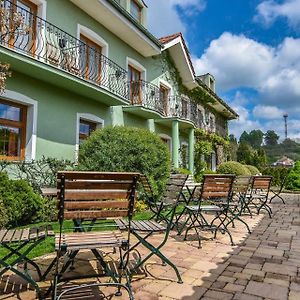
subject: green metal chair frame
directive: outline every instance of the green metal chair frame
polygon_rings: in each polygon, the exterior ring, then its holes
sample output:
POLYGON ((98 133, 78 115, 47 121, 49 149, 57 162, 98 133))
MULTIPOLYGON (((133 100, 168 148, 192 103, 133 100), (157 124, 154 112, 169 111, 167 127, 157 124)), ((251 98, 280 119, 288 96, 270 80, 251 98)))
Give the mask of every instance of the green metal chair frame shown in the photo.
MULTIPOLYGON (((147 220, 131 221, 132 230, 131 231, 138 241, 137 243, 131 246, 128 252, 136 251, 137 246, 142 245, 150 251, 150 252, 147 256, 143 258, 138 254, 138 259, 131 269, 133 275, 148 259, 154 255, 158 256, 162 260, 163 264, 167 264, 172 267, 176 274, 177 275, 178 283, 182 283, 182 279, 177 268, 161 251, 162 248, 168 240, 170 231, 174 225, 173 222, 175 215, 177 206, 186 180, 189 175, 181 174, 171 174, 166 186, 166 190, 159 205, 161 215, 166 209, 167 213, 164 217, 160 218, 166 222, 166 227, 157 222, 152 220, 147 220), (147 240, 151 235, 157 233, 165 233, 163 240, 158 246, 155 246, 147 240)), ((127 221, 122 219, 117 221, 117 224, 121 230, 126 230, 128 225, 127 221)))
POLYGON ((232 195, 232 188, 235 177, 235 175, 204 175, 200 195, 197 201, 199 205, 190 205, 186 206, 186 210, 188 217, 179 233, 181 235, 186 225, 184 240, 186 240, 188 233, 191 229, 195 229, 198 238, 199 248, 201 248, 201 237, 197 229, 204 230, 208 230, 214 232, 214 238, 216 237, 217 231, 228 234, 232 245, 234 244, 231 234, 226 225, 229 219, 228 213, 229 205, 232 195), (215 213, 215 217, 210 223, 206 219, 203 213, 215 213), (219 225, 214 225, 216 220, 220 221, 219 225), (209 201, 210 205, 202 204, 209 201), (190 224, 188 225, 189 220, 190 224))
POLYGON ((30 274, 27 268, 28 263, 29 264, 34 267, 41 281, 44 277, 38 265, 32 260, 27 255, 37 246, 46 239, 47 236, 53 236, 54 234, 51 226, 45 226, 41 227, 37 227, 18 229, 0 229, 0 245, 4 248, 9 251, 5 256, 0 258, 0 266, 3 266, 0 270, 0 277, 9 270, 19 276, 32 285, 35 289, 39 299, 45 299, 40 288, 37 283, 30 274), (20 262, 24 262, 24 272, 22 272, 16 267, 20 262), (15 254, 17 257, 10 262, 9 262, 15 254))
MULTIPOLYGON (((55 274, 52 297, 54 299, 60 299, 62 295, 58 295, 58 285, 60 282, 78 279, 94 277, 103 277, 107 276, 112 278, 113 283, 97 283, 97 286, 116 286, 118 289, 115 295, 121 295, 121 288, 123 288, 128 292, 130 300, 134 298, 131 289, 130 279, 127 273, 127 266, 129 257, 122 254, 128 251, 130 243, 131 222, 133 213, 137 182, 139 177, 139 173, 117 173, 83 172, 66 171, 64 172, 58 172, 58 186, 59 212, 58 217, 59 221, 60 231, 56 238, 56 245, 57 255, 56 260, 52 262, 52 267, 56 262, 55 274), (90 250, 103 268, 104 274, 87 274, 70 278, 63 278, 63 275, 73 263, 76 256, 83 249, 90 250), (119 266, 120 274, 113 271, 104 259, 102 254, 106 248, 119 249, 119 266), (117 219, 122 217, 127 217, 129 223, 126 238, 117 230, 115 223, 103 224, 103 220, 108 219, 117 219), (74 232, 64 232, 64 220, 72 219, 74 223, 74 232), (62 267, 59 269, 59 258, 67 255, 62 267), (91 231, 98 227, 108 229, 108 231, 91 231), (83 220, 91 221, 88 226, 84 225, 83 220), (122 284, 122 278, 126 278, 126 284, 122 284), (97 227, 97 220, 100 219, 102 222, 97 227)), ((66 294, 67 290, 61 293, 66 294)), ((84 287, 89 286, 84 283, 84 287)))
POLYGON ((271 207, 267 204, 268 200, 269 193, 273 177, 271 176, 265 176, 261 175, 259 176, 253 176, 253 177, 250 194, 246 196, 245 203, 245 209, 250 210, 250 206, 254 206, 257 210, 257 214, 259 214, 262 209, 266 210, 270 218, 272 218, 272 211, 271 207))
POLYGON ((281 200, 284 205, 285 203, 284 199, 280 195, 282 192, 284 188, 287 181, 287 180, 289 173, 288 171, 287 173, 281 182, 280 186, 278 191, 275 191, 277 190, 271 188, 271 192, 275 194, 270 198, 269 203, 273 203, 271 202, 277 197, 281 200))
MULTIPOLYGON (((229 221, 226 225, 227 228, 231 223, 234 228, 234 223, 235 221, 239 221, 245 225, 249 234, 251 233, 251 231, 247 223, 242 219, 242 215, 245 209, 245 200, 249 191, 250 187, 252 183, 252 176, 237 176, 233 184, 232 191, 232 200, 228 208, 229 216, 229 221)), ((249 211, 251 215, 251 211, 249 210, 249 211)))

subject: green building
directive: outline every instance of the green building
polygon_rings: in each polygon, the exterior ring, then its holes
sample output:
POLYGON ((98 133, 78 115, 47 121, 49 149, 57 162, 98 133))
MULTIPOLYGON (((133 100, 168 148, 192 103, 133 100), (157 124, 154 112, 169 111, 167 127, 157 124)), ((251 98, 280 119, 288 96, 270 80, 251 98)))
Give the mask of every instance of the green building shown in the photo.
MULTIPOLYGON (((103 126, 116 125, 141 127, 157 133, 169 145, 174 166, 181 166, 193 169, 194 130, 199 127, 226 137, 228 120, 237 118, 237 114, 215 94, 215 80, 211 74, 196 76, 184 38, 180 33, 157 39, 147 29, 147 5, 141 0, 1 0, 2 14, 0 22, 1 33, 0 48, 0 62, 10 64, 13 76, 7 79, 6 91, 0 96, 0 158, 11 160, 27 160, 38 159, 44 156, 76 160, 80 143, 89 136, 92 131, 103 126), (183 150, 186 151, 186 159, 181 158, 183 150)), ((216 155, 212 155, 212 167, 217 163, 216 155)))

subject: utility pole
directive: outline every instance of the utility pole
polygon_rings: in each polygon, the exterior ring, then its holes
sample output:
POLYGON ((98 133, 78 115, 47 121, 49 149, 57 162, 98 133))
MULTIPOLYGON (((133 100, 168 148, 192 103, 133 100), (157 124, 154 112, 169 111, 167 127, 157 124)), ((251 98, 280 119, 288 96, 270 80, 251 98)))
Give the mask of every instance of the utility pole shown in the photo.
POLYGON ((283 115, 285 126, 285 139, 287 139, 288 135, 288 131, 287 122, 288 114, 287 113, 283 115))

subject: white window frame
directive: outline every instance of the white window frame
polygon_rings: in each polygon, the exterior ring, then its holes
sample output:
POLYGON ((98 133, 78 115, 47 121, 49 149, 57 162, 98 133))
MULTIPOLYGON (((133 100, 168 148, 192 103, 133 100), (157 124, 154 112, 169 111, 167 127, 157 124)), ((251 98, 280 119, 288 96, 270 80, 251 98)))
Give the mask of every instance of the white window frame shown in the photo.
POLYGON ((27 107, 26 133, 25 150, 25 161, 30 161, 36 159, 36 152, 37 130, 37 125, 38 105, 38 101, 35 100, 27 96, 17 92, 10 90, 5 90, 4 94, 0 97, 11 102, 21 104, 27 107))
POLYGON ((146 81, 147 77, 147 71, 145 67, 137 61, 136 60, 129 57, 126 57, 126 70, 128 75, 129 66, 130 66, 141 72, 141 79, 145 81, 146 81))
POLYGON ((77 26, 77 37, 80 41, 80 35, 84 35, 85 36, 92 41, 101 47, 102 51, 101 50, 102 55, 106 56, 107 58, 109 55, 109 45, 106 40, 89 28, 83 25, 79 24, 77 26))
POLYGON ((79 140, 80 124, 80 120, 84 120, 90 122, 96 123, 96 129, 105 127, 104 126, 104 120, 101 118, 95 115, 88 113, 77 113, 76 120, 76 133, 75 152, 75 161, 78 161, 79 149, 79 140))

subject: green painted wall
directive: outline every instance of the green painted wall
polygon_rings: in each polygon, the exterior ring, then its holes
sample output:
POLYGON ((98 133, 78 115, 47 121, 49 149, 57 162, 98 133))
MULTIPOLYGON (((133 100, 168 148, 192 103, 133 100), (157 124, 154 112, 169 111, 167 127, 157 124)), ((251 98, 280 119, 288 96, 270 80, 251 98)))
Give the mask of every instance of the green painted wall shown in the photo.
POLYGON ((147 129, 148 127, 147 119, 144 119, 132 114, 128 113, 124 113, 124 125, 130 127, 134 127, 143 128, 147 129))
POLYGON ((104 125, 108 125, 111 123, 110 112, 110 108, 96 101, 88 99, 55 86, 52 86, 45 82, 39 81, 15 72, 13 74, 13 80, 8 80, 7 85, 7 89, 20 93, 34 100, 38 101, 37 130, 37 144, 36 149, 37 155, 37 159, 43 155, 51 157, 74 159, 74 155, 76 140, 76 129, 77 113, 89 113, 95 115, 104 120, 104 125))

